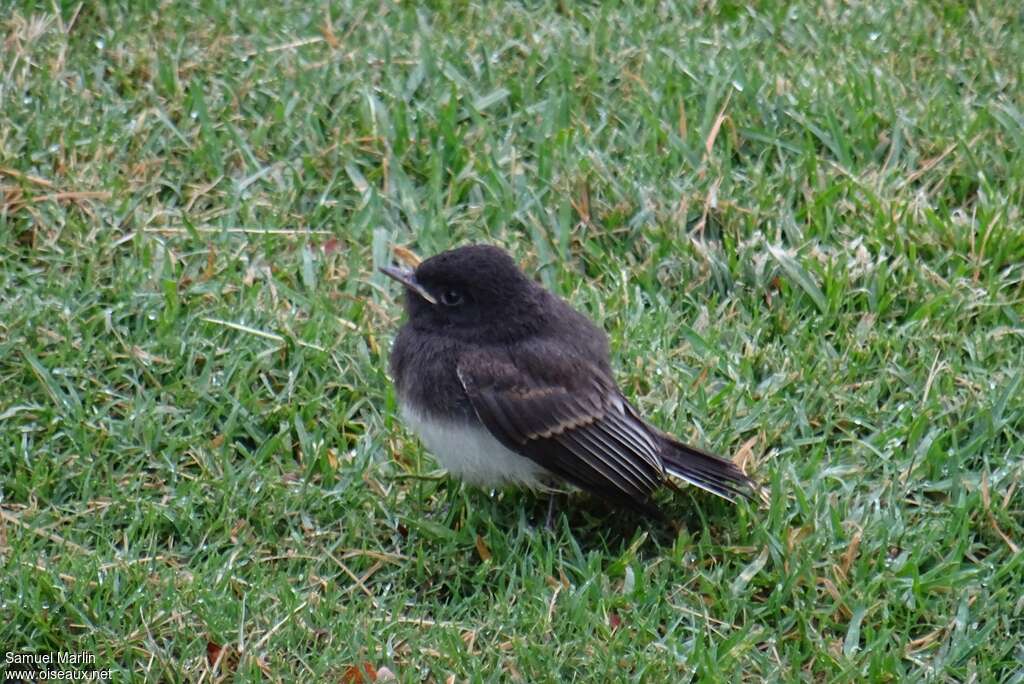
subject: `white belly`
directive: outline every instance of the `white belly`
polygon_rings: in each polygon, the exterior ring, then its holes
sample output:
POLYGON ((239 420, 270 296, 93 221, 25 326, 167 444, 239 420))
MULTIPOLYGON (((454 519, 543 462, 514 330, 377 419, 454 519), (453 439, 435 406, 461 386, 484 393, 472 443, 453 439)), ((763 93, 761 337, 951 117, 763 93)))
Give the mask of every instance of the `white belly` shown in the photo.
POLYGON ((482 426, 474 427, 431 419, 403 405, 402 415, 405 422, 420 438, 429 450, 450 474, 470 484, 488 487, 495 487, 511 484, 534 488, 545 488, 545 482, 551 479, 551 474, 530 459, 515 453, 504 446, 482 426))

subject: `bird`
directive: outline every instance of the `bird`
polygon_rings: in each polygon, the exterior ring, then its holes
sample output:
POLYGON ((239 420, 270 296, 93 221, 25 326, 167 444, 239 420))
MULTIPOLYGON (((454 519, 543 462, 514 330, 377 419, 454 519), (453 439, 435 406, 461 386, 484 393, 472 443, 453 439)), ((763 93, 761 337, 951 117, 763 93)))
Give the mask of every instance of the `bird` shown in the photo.
POLYGON ((655 518, 665 517, 651 496, 663 485, 677 490, 677 479, 734 502, 750 498, 757 485, 734 463, 684 442, 647 422, 614 381, 606 333, 564 300, 530 279, 503 248, 487 244, 468 244, 432 256, 409 268, 387 265, 379 269, 404 287, 406 320, 397 333, 390 355, 390 370, 402 419, 451 475, 470 485, 491 488, 513 485, 536 490, 557 490, 568 483, 615 509, 630 509, 655 518))

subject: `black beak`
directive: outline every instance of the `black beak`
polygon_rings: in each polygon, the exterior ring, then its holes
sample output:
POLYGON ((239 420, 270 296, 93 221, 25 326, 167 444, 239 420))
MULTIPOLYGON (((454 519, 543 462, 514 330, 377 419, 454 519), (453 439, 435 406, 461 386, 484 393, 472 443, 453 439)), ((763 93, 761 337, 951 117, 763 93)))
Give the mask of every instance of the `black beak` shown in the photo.
POLYGON ((399 282, 409 290, 413 292, 431 304, 437 304, 437 299, 433 296, 421 285, 416 280, 414 271, 410 269, 404 269, 392 266, 384 266, 379 269, 382 273, 399 282))

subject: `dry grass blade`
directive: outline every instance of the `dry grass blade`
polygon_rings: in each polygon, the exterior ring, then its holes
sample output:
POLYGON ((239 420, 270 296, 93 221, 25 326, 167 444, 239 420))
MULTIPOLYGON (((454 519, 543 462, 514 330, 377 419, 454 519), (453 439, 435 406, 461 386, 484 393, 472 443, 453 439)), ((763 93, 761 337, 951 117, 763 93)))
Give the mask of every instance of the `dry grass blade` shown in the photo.
POLYGON ((43 530, 23 521, 16 515, 6 510, 0 508, 0 519, 1 519, 55 543, 85 555, 90 555, 92 552, 88 549, 73 542, 71 542, 54 533, 43 530))
POLYGON ((727 93, 726 99, 716 117, 705 141, 705 159, 710 158, 715 142, 720 132, 722 125, 726 118, 726 111, 730 102, 732 94, 731 88, 727 93))
POLYGON ((422 259, 408 248, 400 245, 394 245, 392 248, 392 252, 398 260, 413 269, 417 268, 422 261, 422 259))
POLYGON ((0 175, 5 175, 14 178, 32 183, 47 188, 53 188, 54 186, 53 182, 37 176, 6 167, 0 167, 0 175))
POLYGON ((991 502, 988 478, 987 472, 982 474, 981 485, 981 494, 984 508, 990 525, 993 529, 1003 540, 1014 554, 1020 553, 1020 548, 999 526, 991 509, 991 502))

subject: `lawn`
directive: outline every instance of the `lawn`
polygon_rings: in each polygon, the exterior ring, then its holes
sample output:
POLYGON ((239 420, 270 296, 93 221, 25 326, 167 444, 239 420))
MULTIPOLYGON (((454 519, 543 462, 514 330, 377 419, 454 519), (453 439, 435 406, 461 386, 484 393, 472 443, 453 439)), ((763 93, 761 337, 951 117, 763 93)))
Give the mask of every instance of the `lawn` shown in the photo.
POLYGON ((373 681, 566 681, 1024 682, 1024 16, 1014 3, 881 2, 515 3, 97 2, 6 3, 0 25, 0 649, 9 654, 85 652, 116 681, 373 681), (658 426, 737 460, 767 489, 770 505, 733 505, 692 489, 658 499, 679 524, 652 524, 574 497, 552 530, 543 529, 546 500, 525 492, 471 490, 448 480, 397 418, 386 355, 402 316, 398 288, 375 270, 399 244, 426 256, 472 240, 503 244, 529 273, 597 320, 609 333, 620 386, 658 426))

